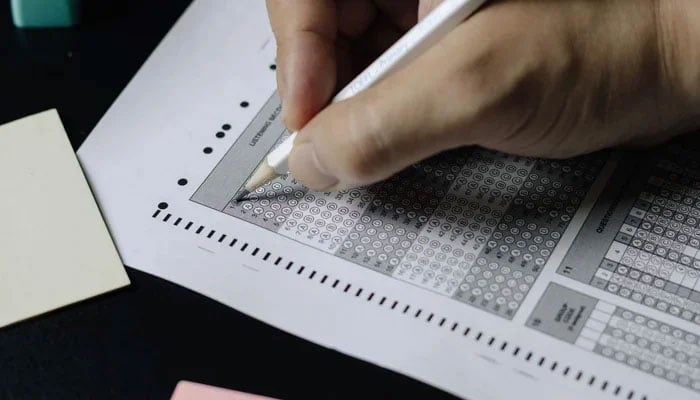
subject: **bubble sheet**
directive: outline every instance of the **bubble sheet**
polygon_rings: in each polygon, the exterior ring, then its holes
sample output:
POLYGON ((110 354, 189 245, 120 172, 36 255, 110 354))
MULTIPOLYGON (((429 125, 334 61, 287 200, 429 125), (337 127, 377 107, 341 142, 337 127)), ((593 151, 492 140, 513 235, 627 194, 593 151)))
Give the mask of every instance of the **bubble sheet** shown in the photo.
POLYGON ((453 295, 462 281, 468 274, 477 257, 503 215, 523 181, 523 177, 528 175, 533 163, 533 160, 507 156, 496 159, 493 154, 483 151, 478 151, 471 154, 461 168, 455 168, 459 173, 458 177, 395 273, 395 277, 408 281, 449 296, 453 295))
POLYGON ((527 326, 573 344, 580 348, 695 391, 700 392, 700 341, 696 335, 688 331, 616 305, 589 296, 560 285, 551 283, 528 320, 527 326))
POLYGON ((459 300, 507 317, 512 317, 527 294, 550 256, 604 163, 604 159, 598 155, 564 161, 530 160, 523 163, 523 168, 517 171, 522 181, 510 205, 495 228, 454 297, 459 300))
POLYGON ((376 193, 337 255, 383 273, 392 274, 426 227, 429 219, 445 196, 456 176, 454 169, 458 170, 462 158, 453 153, 448 153, 441 157, 435 157, 423 163, 415 165, 376 186, 376 193))
MULTIPOLYGON (((276 232, 281 229, 292 215, 295 208, 303 201, 309 189, 300 184, 290 176, 283 176, 272 182, 268 183, 249 195, 248 200, 239 204, 232 197, 222 211, 227 214, 276 232)), ((282 143, 290 134, 285 128, 273 145, 275 147, 282 143)))
POLYGON ((562 161, 553 161, 514 156, 487 150, 471 148, 448 152, 414 165, 386 180, 370 187, 346 190, 335 193, 312 192, 287 175, 251 193, 250 200, 238 204, 232 199, 225 208, 224 212, 359 265, 507 318, 512 318, 542 270, 606 159, 606 155, 598 154, 562 161))
POLYGON ((604 356, 651 374, 700 392, 700 348, 697 337, 691 333, 663 323, 632 311, 617 307, 594 347, 593 351, 604 356))
MULTIPOLYGON (((286 176, 252 194, 249 202, 231 203, 257 165, 286 134, 281 104, 274 85, 274 37, 264 22, 265 6, 253 0, 232 2, 195 2, 98 125, 81 149, 79 157, 127 264, 198 292, 293 335, 414 378, 454 394, 479 398, 508 398, 539 391, 547 398, 691 399, 699 393, 687 391, 698 381, 681 369, 677 384, 640 371, 594 350, 613 308, 622 307, 697 336, 696 325, 588 285, 593 278, 662 149, 612 155, 601 153, 563 162, 518 158, 473 147, 458 149, 411 167, 375 186, 335 193, 315 193, 286 176), (559 283, 585 295, 562 297, 565 302, 546 307, 550 319, 525 324, 536 305, 550 304, 544 288, 559 283), (571 223, 565 221, 567 204, 578 209, 571 223), (475 378, 489 381, 482 385, 468 384, 475 378), (591 187, 586 175, 599 177, 591 187), (222 44, 237 51, 221 52, 222 44), (172 81, 183 83, 173 92, 172 81), (575 203, 585 194, 585 205, 575 203), (600 171, 601 160, 609 161, 600 171)), ((669 281, 680 278, 674 266, 669 281)), ((635 279, 636 273, 626 272, 625 279, 635 279)), ((670 161, 677 165, 681 157, 671 156, 670 161)))
POLYGON ((595 274, 590 280, 590 284, 606 291, 685 320, 700 324, 700 201, 700 153, 697 146, 686 146, 676 143, 667 146, 629 211, 595 274))

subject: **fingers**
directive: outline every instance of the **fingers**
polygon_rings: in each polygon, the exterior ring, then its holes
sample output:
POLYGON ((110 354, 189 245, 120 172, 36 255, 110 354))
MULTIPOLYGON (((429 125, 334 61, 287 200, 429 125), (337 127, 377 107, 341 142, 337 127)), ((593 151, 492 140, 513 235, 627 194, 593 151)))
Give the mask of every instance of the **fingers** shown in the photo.
POLYGON ((335 190, 369 184, 386 178, 413 163, 444 150, 468 142, 468 137, 456 134, 456 126, 463 114, 470 114, 470 105, 459 106, 460 114, 453 112, 450 103, 467 98, 460 92, 451 89, 450 75, 449 68, 435 69, 436 65, 445 66, 449 54, 455 54, 454 44, 435 47, 414 63, 371 88, 346 101, 330 105, 310 121, 299 134, 290 158, 290 167, 292 174, 306 185, 317 190, 335 190))
POLYGON ((418 15, 418 19, 421 20, 440 4, 444 0, 420 0, 419 2, 418 15))
POLYGON ((336 0, 336 13, 338 20, 338 31, 349 37, 356 37, 360 35, 367 29, 374 19, 376 15, 376 9, 370 0, 336 0))
POLYGON ((313 189, 326 191, 366 185, 382 180, 416 162, 447 149, 473 144, 507 153, 538 157, 569 157, 647 137, 661 137, 659 132, 677 125, 681 118, 688 118, 688 108, 658 75, 658 50, 653 1, 622 0, 618 2, 561 2, 493 1, 413 62, 375 86, 350 99, 330 106, 318 114, 300 131, 289 161, 292 174, 313 189))
POLYGON ((397 28, 405 31, 412 27, 417 21, 418 0, 374 0, 380 10, 386 15, 397 28))
POLYGON ((401 38, 404 32, 397 28, 383 13, 376 16, 374 22, 355 40, 350 49, 352 56, 352 64, 354 72, 350 78, 353 78, 375 60, 394 43, 401 38))
POLYGON ((502 18, 494 18, 486 12, 463 24, 408 66, 352 98, 329 106, 313 118, 300 132, 290 158, 290 168, 293 175, 312 189, 326 191, 366 185, 382 180, 414 163, 445 150, 465 145, 498 143, 530 121, 530 101, 537 98, 538 79, 529 79, 532 71, 538 69, 536 57, 514 49, 512 45, 521 36, 513 30, 499 30, 492 26, 502 26, 502 18))
POLYGON ((334 0, 298 0, 294 1, 278 0, 267 0, 268 12, 277 43, 278 87, 284 105, 283 110, 285 122, 290 130, 298 130, 327 103, 335 87, 336 75, 335 41, 337 29, 337 22, 335 4, 334 0))

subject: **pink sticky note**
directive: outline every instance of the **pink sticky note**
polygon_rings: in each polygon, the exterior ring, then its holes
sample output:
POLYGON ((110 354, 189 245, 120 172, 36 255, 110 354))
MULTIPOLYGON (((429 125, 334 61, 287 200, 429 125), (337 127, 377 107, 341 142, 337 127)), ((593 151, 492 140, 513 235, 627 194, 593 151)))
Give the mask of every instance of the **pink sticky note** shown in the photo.
POLYGON ((180 381, 177 385, 173 394, 170 400, 276 400, 270 398, 242 392, 226 389, 211 386, 187 381, 180 381))

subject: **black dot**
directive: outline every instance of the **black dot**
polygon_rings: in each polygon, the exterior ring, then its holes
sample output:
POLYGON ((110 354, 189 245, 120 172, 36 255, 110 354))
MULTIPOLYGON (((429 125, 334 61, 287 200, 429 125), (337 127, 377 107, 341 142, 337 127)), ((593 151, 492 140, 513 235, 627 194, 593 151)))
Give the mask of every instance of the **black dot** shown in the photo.
POLYGON ((248 107, 249 105, 250 104, 246 101, 244 101, 240 103, 240 106, 244 108, 248 107))
POLYGON ((188 181, 187 179, 183 178, 182 178, 178 180, 178 185, 183 186, 187 185, 188 181))
POLYGON ((213 149, 210 147, 205 147, 203 150, 203 151, 205 154, 209 154, 212 153, 213 149))
POLYGON ((270 70, 274 70, 273 71, 277 69, 275 68, 277 68, 275 64, 272 64, 269 66, 270 70))
POLYGON ((216 135, 217 138, 223 138, 225 137, 225 133, 220 131, 221 132, 217 132, 216 135))
POLYGON ((227 131, 231 129, 231 126, 228 124, 224 124, 222 127, 223 130, 227 131))
POLYGON ((158 208, 162 210, 166 209, 168 207, 168 203, 164 202, 162 202, 158 204, 158 208))

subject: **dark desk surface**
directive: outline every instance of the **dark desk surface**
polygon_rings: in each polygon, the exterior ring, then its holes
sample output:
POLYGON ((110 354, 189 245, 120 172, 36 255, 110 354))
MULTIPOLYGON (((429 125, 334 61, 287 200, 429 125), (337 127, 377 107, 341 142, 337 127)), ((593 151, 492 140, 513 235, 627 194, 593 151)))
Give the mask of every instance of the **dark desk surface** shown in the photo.
MULTIPOLYGON (((132 282, 131 287, 4 329, 0 329, 0 399, 168 399, 177 381, 184 379, 282 398, 452 398, 444 393, 413 380, 294 337, 183 288, 132 269, 127 269, 132 282)), ((102 0, 85 3, 98 4, 106 9, 87 11, 87 20, 80 28, 69 30, 21 31, 12 26, 7 1, 0 2, 0 90, 2 98, 0 121, 5 122, 50 108, 57 108, 75 148, 82 142, 139 67, 188 4, 189 0, 151 1, 102 0)))

